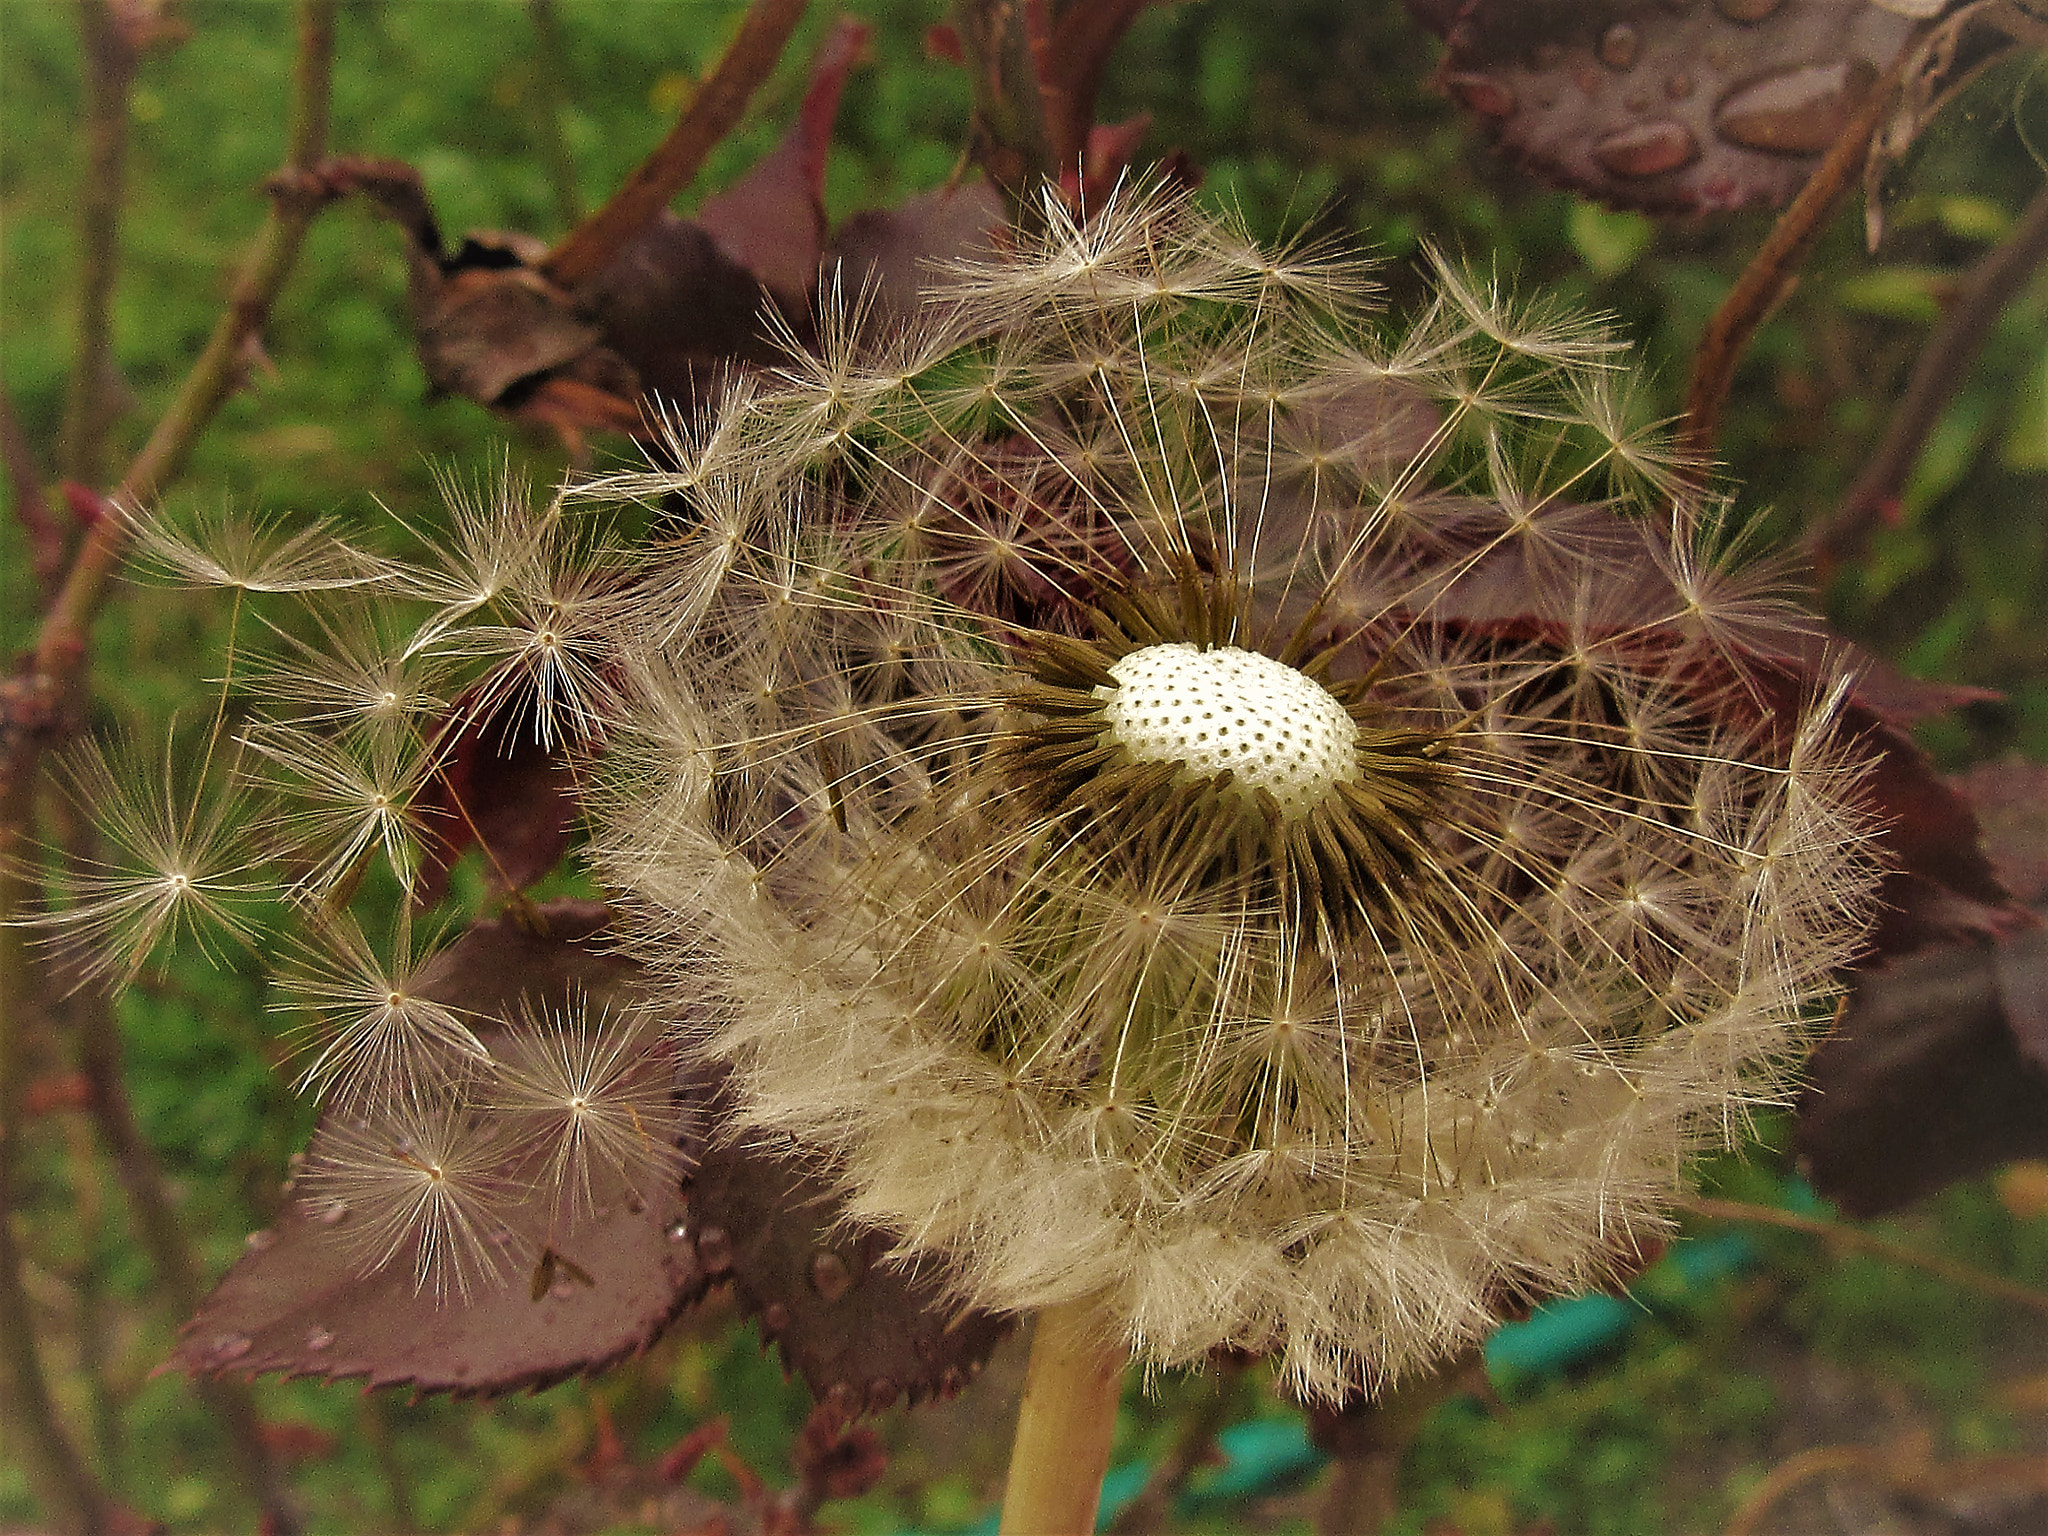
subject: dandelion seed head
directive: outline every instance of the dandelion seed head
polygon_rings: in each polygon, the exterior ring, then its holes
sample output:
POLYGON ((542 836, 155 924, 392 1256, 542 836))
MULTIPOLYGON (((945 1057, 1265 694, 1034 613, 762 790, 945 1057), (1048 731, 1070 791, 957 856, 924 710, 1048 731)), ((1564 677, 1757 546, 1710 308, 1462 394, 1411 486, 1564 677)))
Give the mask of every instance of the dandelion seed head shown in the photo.
POLYGON ((1299 1391, 1327 1399, 1477 1339, 1506 1305, 1609 1278, 1659 1225, 1685 1157, 1783 1094, 1812 1000, 1861 941, 1873 868, 1835 692, 1780 720, 1743 708, 1748 648, 1791 624, 1671 490, 1670 455, 1627 419, 1608 330, 1445 266, 1435 298, 1405 327, 1365 314, 1370 276, 1332 252, 1273 254, 1185 202, 1135 196, 1079 220, 1058 212, 1014 254, 956 270, 910 364, 864 372, 855 327, 815 369, 748 385, 694 442, 689 483, 721 487, 699 533, 659 553, 614 620, 625 718, 594 800, 602 867, 633 902, 628 951, 649 961, 657 1009, 703 1022, 694 1043, 731 1064, 744 1130, 794 1137, 833 1160, 851 1215, 895 1233, 906 1262, 940 1254, 971 1301, 1018 1310, 1092 1298, 1150 1365, 1184 1364, 1223 1344, 1273 1351, 1299 1391), (830 441, 806 423, 858 395, 862 421, 830 441))

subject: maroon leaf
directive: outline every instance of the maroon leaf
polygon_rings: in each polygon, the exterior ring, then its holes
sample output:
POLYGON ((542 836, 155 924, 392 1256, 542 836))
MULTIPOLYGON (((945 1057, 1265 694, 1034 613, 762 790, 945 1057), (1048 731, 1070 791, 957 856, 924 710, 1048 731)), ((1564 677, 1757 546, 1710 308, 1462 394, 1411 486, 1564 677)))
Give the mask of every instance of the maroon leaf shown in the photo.
POLYGON ((332 192, 362 191, 398 224, 408 239, 411 302, 421 363, 433 387, 555 429, 576 449, 591 430, 654 436, 657 413, 646 408, 649 395, 687 413, 715 395, 732 368, 773 362, 782 355, 763 305, 777 306, 787 329, 804 340, 825 232, 822 187, 831 127, 846 78, 868 33, 865 24, 846 20, 834 31, 818 61, 796 122, 782 143, 733 187, 706 200, 695 222, 663 212, 571 291, 546 276, 547 246, 525 234, 475 233, 449 254, 416 170, 398 161, 331 160, 321 174, 332 192))
POLYGON ((869 294, 873 316, 884 319, 909 317, 917 312, 922 293, 931 286, 943 264, 990 253, 994 234, 1005 225, 1005 212, 1000 194, 985 180, 913 196, 895 207, 862 211, 841 224, 825 257, 826 272, 835 272, 845 295, 869 294))
POLYGON ((537 740, 523 711, 504 707, 479 719, 470 713, 473 695, 467 695, 453 706, 463 725, 447 749, 440 771, 429 781, 419 807, 436 832, 418 875, 417 900, 432 906, 446 893, 449 872, 469 846, 482 845, 491 888, 499 895, 528 886, 552 870, 567 849, 578 809, 574 773, 558 742, 552 747, 537 740))
POLYGON ((1815 1187, 1858 1217, 1875 1216, 2014 1158, 2048 1156, 2048 1033, 2040 1032, 2042 1004, 2048 997, 2048 928, 2036 928, 1990 944, 1948 943, 1862 973, 1831 1035, 1809 1064, 1810 1087, 1801 1100, 1795 1143, 1815 1187))
POLYGON ((1651 0, 1409 0, 1411 12, 1449 45, 1438 76, 1447 93, 1481 120, 1500 148, 1536 175, 1614 206, 1657 212, 1725 211, 1754 203, 1783 203, 1799 188, 1866 93, 1906 45, 1914 25, 1908 18, 1861 0, 1723 0, 1683 5, 1651 0))
POLYGON ((831 132, 846 78, 870 35, 867 24, 842 17, 819 55, 796 122, 778 147, 759 162, 737 185, 704 201, 696 219, 731 260, 753 273, 788 312, 801 312, 814 286, 826 232, 823 186, 831 132))
POLYGON ((436 219, 416 169, 394 160, 336 159, 322 166, 322 177, 336 192, 361 191, 407 235, 410 301, 420 362, 433 388, 551 426, 575 443, 585 430, 632 431, 641 426, 640 377, 624 357, 605 344, 604 328, 537 269, 547 250, 537 239, 514 233, 484 232, 469 235, 454 254, 445 251, 436 219))
POLYGON ((788 1145, 735 1144, 729 1141, 708 1146, 690 1182, 690 1222, 698 1264, 713 1281, 731 1279, 739 1302, 819 1400, 848 1416, 887 1408, 901 1396, 913 1403, 935 1396, 952 1396, 972 1380, 1012 1321, 953 1300, 943 1276, 930 1269, 913 1273, 884 1262, 893 1242, 883 1232, 844 1230, 829 1182, 808 1170, 799 1149, 788 1145))
POLYGON ((1996 875, 2018 901, 2037 905, 2048 901, 2048 766, 2015 760, 1983 764, 1952 777, 1949 781, 1974 811, 1983 835, 1984 846, 1996 875))
POLYGON ((1980 766, 1946 784, 1981 829, 1992 872, 2017 899, 2036 905, 2031 921, 2017 921, 2009 908, 1994 932, 1949 939, 1860 973, 1833 1032, 1810 1063, 1810 1088, 1802 1100, 1796 1142, 1814 1185, 1858 1217, 1879 1214, 2008 1160, 2048 1154, 2048 927, 2038 921, 2048 894, 2048 767, 2017 762, 1980 766))
MULTIPOLYGON (((1747 727, 1795 716, 1795 702, 1821 691, 1837 669, 1848 668, 1858 679, 1843 711, 1843 728, 1869 755, 1866 804, 1881 827, 1888 866, 1871 953, 1892 956, 1961 936, 1992 937, 2029 921, 1984 854, 1972 805, 1937 770, 1906 729, 1911 721, 1984 695, 1978 690, 1913 682, 1816 626, 1790 627, 1774 619, 1766 605, 1753 621, 1725 618, 1723 641, 1742 672, 1702 659, 1691 663, 1687 683, 1702 706, 1747 727)), ((1520 640, 1535 638, 1567 643, 1584 618, 1555 611, 1538 540, 1498 543, 1429 604, 1430 619, 1520 640)), ((1612 572, 1604 625, 1619 634, 1683 611, 1683 601, 1653 555, 1653 529, 1593 508, 1556 510, 1547 523, 1549 534, 1599 556, 1612 572)))
MULTIPOLYGON (((543 1387, 644 1350, 708 1285, 683 1234, 684 1203, 673 1189, 645 1200, 613 1172, 609 1188, 598 1180, 593 1213, 564 1231, 545 1186, 536 1182, 505 1215, 506 1275, 460 1299, 417 1288, 414 1265, 400 1258, 365 1276, 347 1234, 348 1211, 330 1199, 293 1194, 275 1228, 258 1233, 185 1330, 169 1364, 195 1374, 279 1372, 474 1396, 543 1387)), ((504 1019, 522 1004, 560 1007, 577 992, 602 999, 630 983, 631 966, 593 944, 609 914, 594 903, 559 903, 539 909, 545 935, 506 919, 477 924, 434 962, 421 990, 474 1014, 504 1019)), ((664 1057, 647 1062, 649 1071, 673 1071, 664 1057)))

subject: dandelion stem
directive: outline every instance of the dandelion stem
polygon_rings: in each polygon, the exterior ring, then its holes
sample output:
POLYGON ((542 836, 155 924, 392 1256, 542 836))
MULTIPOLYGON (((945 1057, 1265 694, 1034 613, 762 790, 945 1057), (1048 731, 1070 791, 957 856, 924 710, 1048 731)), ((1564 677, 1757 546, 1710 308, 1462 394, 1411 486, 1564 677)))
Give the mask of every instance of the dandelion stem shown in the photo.
POLYGON ((1102 1479, 1107 1470, 1126 1354, 1112 1339, 1104 1316, 1091 1301, 1046 1308, 1038 1314, 1014 1442, 1000 1529, 1003 1536, 1083 1536, 1094 1531, 1102 1479))

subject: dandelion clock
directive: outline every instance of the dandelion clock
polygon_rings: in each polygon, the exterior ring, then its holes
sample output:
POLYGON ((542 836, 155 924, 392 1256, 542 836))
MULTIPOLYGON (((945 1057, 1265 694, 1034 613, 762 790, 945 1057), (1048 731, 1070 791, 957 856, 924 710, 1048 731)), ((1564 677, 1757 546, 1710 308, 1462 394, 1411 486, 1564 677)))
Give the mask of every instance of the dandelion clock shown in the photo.
POLYGON ((1014 253, 948 274, 915 324, 889 326, 851 305, 807 364, 740 383, 707 426, 677 433, 675 468, 589 488, 686 509, 608 616, 622 706, 595 796, 601 867, 632 908, 630 950, 653 973, 659 1010, 732 1072, 740 1136, 774 1139, 816 1161, 905 1266, 940 1260, 967 1303, 1039 1317, 1005 1528, 1080 1529, 1072 1487, 1103 1462, 1121 1365, 1187 1366, 1224 1347, 1271 1354, 1294 1392, 1324 1402, 1381 1385, 1483 1337, 1507 1308, 1626 1273, 1693 1148, 1723 1141, 1785 1088, 1815 1004, 1862 938, 1873 873, 1835 693, 1788 702, 1752 659, 1786 652, 1800 621, 1630 415, 1626 354, 1597 324, 1520 309, 1446 267, 1419 319, 1384 323, 1358 264, 1315 252, 1278 256, 1183 201, 1136 195, 1079 220, 1049 206, 1047 232, 1014 253))

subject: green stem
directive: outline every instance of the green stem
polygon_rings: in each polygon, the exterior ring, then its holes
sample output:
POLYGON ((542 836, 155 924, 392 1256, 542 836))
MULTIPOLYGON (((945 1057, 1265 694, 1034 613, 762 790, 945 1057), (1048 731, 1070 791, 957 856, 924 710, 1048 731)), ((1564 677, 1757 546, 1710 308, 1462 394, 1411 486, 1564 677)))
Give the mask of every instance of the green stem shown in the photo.
POLYGON ((1094 1303, 1079 1302, 1046 1309, 1038 1314, 1017 1425, 1000 1528, 1002 1536, 1089 1536, 1095 1529, 1101 1484, 1108 1465, 1126 1355, 1094 1303))

